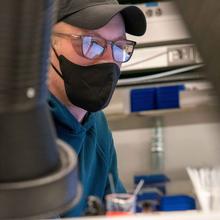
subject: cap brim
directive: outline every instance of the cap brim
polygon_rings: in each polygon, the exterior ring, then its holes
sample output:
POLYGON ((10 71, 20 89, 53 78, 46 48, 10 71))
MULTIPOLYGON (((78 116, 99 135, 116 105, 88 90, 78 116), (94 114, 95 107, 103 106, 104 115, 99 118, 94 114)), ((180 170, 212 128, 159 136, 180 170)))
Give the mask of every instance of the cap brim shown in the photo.
POLYGON ((116 14, 121 13, 123 17, 125 25, 126 32, 132 35, 140 36, 144 34, 145 33, 147 24, 146 23, 146 19, 143 13, 139 8, 135 6, 121 5, 94 5, 96 6, 91 6, 76 12, 70 15, 63 19, 61 20, 71 25, 81 28, 85 29, 92 30, 100 28, 109 22, 116 14))

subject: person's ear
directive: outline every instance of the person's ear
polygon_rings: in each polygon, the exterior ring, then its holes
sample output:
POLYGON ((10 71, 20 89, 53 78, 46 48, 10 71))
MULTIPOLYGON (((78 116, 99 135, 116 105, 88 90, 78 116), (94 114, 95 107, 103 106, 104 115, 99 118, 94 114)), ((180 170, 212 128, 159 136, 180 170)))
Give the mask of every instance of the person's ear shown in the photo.
POLYGON ((53 37, 51 38, 51 42, 50 55, 53 60, 55 53, 58 53, 60 46, 60 41, 57 39, 59 38, 53 37))
POLYGON ((59 49, 59 44, 60 46, 59 40, 57 38, 53 37, 51 40, 51 43, 52 47, 54 47, 54 49, 57 49, 55 50, 59 49))

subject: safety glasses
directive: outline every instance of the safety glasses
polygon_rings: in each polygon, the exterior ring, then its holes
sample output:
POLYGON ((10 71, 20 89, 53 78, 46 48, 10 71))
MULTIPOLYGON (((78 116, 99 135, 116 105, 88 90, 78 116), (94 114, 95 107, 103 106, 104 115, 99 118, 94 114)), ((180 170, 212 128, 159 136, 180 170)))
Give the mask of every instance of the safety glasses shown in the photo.
POLYGON ((119 63, 124 63, 128 61, 131 57, 133 53, 136 42, 128 40, 124 40, 110 41, 97 36, 85 35, 78 35, 63 33, 56 32, 52 33, 56 36, 61 37, 66 37, 70 39, 73 46, 78 55, 82 56, 88 59, 95 59, 100 57, 104 54, 106 49, 107 49, 108 44, 111 45, 112 52, 112 56, 115 61, 119 63))

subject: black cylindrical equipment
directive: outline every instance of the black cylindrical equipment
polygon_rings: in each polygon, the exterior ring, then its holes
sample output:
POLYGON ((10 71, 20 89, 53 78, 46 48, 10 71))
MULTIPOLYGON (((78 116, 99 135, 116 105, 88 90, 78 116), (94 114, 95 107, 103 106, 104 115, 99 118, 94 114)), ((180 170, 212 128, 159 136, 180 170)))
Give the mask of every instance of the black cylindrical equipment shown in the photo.
POLYGON ((71 206, 77 194, 77 176, 76 161, 76 157, 70 157, 69 153, 72 149, 62 148, 63 144, 57 144, 56 137, 52 122, 46 102, 48 93, 46 83, 47 77, 51 31, 55 14, 55 0, 9 0, 1 2, 0 11, 0 119, 0 219, 11 219, 18 218, 22 219, 40 216, 52 217, 62 212, 71 206))
POLYGON ((47 69, 50 41, 50 35, 53 18, 53 0, 46 1, 44 0, 37 1, 23 0, 17 1, 11 0, 1 2, 0 13, 0 77, 0 148, 0 181, 3 182, 23 180, 37 177, 40 175, 44 175, 56 169, 59 165, 59 160, 57 147, 55 143, 55 137, 53 129, 46 105, 47 90, 46 83, 47 69))

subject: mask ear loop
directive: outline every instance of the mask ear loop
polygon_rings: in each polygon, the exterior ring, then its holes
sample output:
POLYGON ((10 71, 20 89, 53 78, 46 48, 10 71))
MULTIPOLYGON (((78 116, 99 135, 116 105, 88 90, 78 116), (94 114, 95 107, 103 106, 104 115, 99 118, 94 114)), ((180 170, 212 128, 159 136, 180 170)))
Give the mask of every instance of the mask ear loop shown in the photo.
MULTIPOLYGON (((50 63, 51 65, 57 74, 63 79, 63 76, 62 75, 59 71, 54 65, 51 61, 50 63)), ((54 47, 52 45, 52 48, 54 52, 56 57, 57 57, 57 58, 59 62, 59 57, 54 47)))

